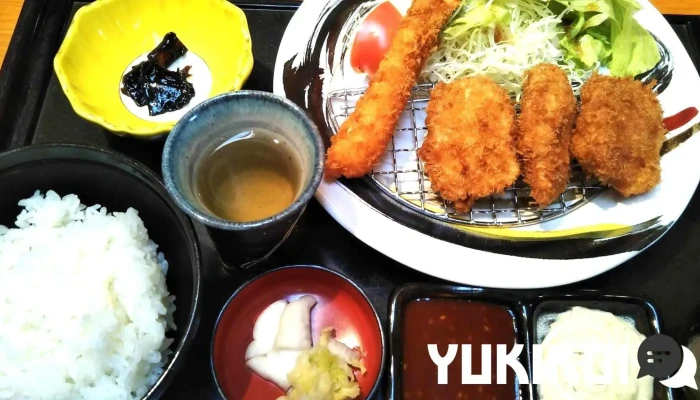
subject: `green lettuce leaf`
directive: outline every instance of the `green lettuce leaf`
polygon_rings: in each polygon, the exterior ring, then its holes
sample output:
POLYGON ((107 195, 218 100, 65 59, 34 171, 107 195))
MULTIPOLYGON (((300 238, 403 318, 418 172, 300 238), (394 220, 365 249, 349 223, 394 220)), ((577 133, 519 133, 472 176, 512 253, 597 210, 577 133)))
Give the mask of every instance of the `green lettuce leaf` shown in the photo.
POLYGON ((477 27, 488 27, 500 25, 505 25, 509 23, 511 17, 509 11, 504 7, 498 4, 498 2, 488 3, 481 1, 470 4, 471 9, 461 16, 455 19, 450 23, 450 27, 443 31, 445 35, 453 37, 459 36, 467 31, 477 27))
POLYGON ((608 21, 609 17, 609 16, 603 13, 598 13, 584 21, 582 28, 582 30, 587 30, 591 28, 597 27, 608 21))
POLYGON ((573 40, 575 38, 580 34, 583 29, 585 25, 586 21, 584 13, 579 12, 574 22, 569 27, 567 30, 566 35, 573 40))
POLYGON ((612 53, 610 46, 610 44, 605 41, 600 40, 588 34, 584 34, 579 40, 579 49, 581 57, 581 61, 590 68, 594 66, 597 62, 603 64, 608 60, 612 53))
POLYGON ((633 15, 628 13, 623 20, 621 27, 617 29, 613 26, 612 59, 608 66, 613 76, 635 76, 651 70, 660 60, 661 56, 655 39, 640 25, 634 20, 633 15))
POLYGON ((637 22, 633 15, 642 8, 635 0, 551 0, 556 6, 549 6, 553 11, 563 6, 571 11, 564 18, 569 24, 559 44, 566 52, 565 59, 575 61, 579 66, 590 69, 598 63, 608 67, 614 76, 634 76, 651 70, 659 61, 661 57, 655 40, 652 35, 637 22))
POLYGON ((577 13, 593 13, 597 14, 600 13, 606 16, 606 18, 614 18, 612 2, 617 0, 553 0, 553 1, 562 5, 566 8, 568 8, 577 13))
POLYGON ((596 35, 585 34, 574 40, 564 37, 560 42, 561 47, 566 50, 566 60, 574 60, 579 67, 589 70, 597 66, 606 64, 609 60, 612 52, 610 44, 605 37, 600 37, 596 35))

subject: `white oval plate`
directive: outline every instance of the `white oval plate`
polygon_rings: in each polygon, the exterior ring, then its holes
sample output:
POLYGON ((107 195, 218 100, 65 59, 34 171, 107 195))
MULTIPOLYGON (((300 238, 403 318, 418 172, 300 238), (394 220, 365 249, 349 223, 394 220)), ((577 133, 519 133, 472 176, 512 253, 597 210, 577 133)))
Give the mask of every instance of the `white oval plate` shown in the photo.
MULTIPOLYGON (((697 115, 691 122, 667 134, 668 139, 685 133, 690 137, 662 158, 662 183, 650 193, 626 200, 609 189, 570 214, 541 224, 512 228, 488 228, 452 225, 425 217, 400 205, 366 178, 363 182, 341 181, 322 183, 316 195, 319 202, 342 226, 368 245, 408 267, 445 280, 476 286, 517 289, 550 287, 581 281, 608 271, 635 256, 659 239, 680 216, 692 197, 700 179, 700 137, 686 133, 700 121, 697 115)), ((327 57, 325 25, 338 20, 340 14, 359 2, 351 0, 305 0, 288 25, 279 49, 274 74, 274 93, 291 99, 312 114, 322 132, 329 132, 328 116, 319 110, 329 89, 357 87, 358 77, 343 76, 340 86, 332 77, 338 66, 327 57), (291 70, 299 71, 312 65, 317 87, 306 87, 303 96, 291 93, 285 86, 298 85, 305 75, 284 76, 291 70)), ((644 9, 636 15, 637 20, 664 44, 672 56, 674 67, 671 83, 659 96, 666 117, 690 107, 700 108, 700 100, 692 93, 700 93, 700 78, 689 56, 668 22, 647 0, 639 0, 644 9)))

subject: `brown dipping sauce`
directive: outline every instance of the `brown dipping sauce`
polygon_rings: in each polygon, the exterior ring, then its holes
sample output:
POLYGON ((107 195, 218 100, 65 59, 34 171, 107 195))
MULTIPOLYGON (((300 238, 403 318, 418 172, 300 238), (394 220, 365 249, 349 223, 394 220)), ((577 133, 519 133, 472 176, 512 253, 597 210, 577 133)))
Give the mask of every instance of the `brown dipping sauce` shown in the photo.
POLYGON ((511 368, 507 367, 508 384, 496 385, 496 344, 507 344, 509 353, 517 341, 513 315, 503 306, 475 302, 441 299, 422 299, 409 302, 404 310, 403 379, 403 399, 408 400, 424 399, 437 400, 457 399, 462 400, 506 400, 516 398, 515 375, 511 368), (462 364, 461 344, 472 344, 472 375, 481 374, 481 344, 491 344, 491 360, 492 385, 465 385, 461 384, 462 364), (430 357, 427 344, 437 344, 440 355, 444 356, 447 352, 449 344, 458 344, 460 347, 454 360, 448 368, 448 384, 440 386, 437 382, 437 367, 430 357))

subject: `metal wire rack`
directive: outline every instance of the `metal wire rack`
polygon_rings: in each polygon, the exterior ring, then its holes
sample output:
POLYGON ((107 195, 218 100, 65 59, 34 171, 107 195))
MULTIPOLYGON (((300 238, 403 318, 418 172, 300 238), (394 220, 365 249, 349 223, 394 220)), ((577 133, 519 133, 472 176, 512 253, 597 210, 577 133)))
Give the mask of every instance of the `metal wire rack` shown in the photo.
MULTIPOLYGON (((587 178, 580 167, 575 163, 571 165, 570 179, 565 192, 560 195, 557 201, 545 207, 540 208, 531 197, 529 187, 520 179, 502 193, 478 200, 469 213, 458 213, 453 204, 442 199, 432 190, 430 181, 416 152, 421 146, 427 131, 425 124, 426 107, 430 97, 430 91, 435 86, 430 83, 414 86, 409 100, 400 118, 394 137, 388 147, 385 155, 374 168, 370 175, 379 188, 401 203, 423 214, 442 221, 466 225, 489 226, 522 226, 544 222, 564 215, 583 205, 603 189, 597 181, 587 178)), ((334 135, 353 110, 357 101, 363 95, 365 88, 335 90, 329 93, 326 104, 326 117, 334 135)))

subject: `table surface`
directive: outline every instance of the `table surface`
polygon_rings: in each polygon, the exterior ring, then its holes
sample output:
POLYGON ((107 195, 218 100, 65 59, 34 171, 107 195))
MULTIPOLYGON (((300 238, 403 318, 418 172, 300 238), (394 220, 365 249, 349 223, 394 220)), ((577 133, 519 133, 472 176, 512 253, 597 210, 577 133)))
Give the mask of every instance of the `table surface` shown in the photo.
POLYGON ((24 0, 0 0, 0 62, 3 60, 16 23, 24 0))
MULTIPOLYGON (((0 0, 0 62, 4 59, 15 25, 23 4, 24 0, 0 0)), ((700 14, 700 1, 696 0, 652 0, 652 2, 663 14, 676 14, 695 15, 700 14)))

